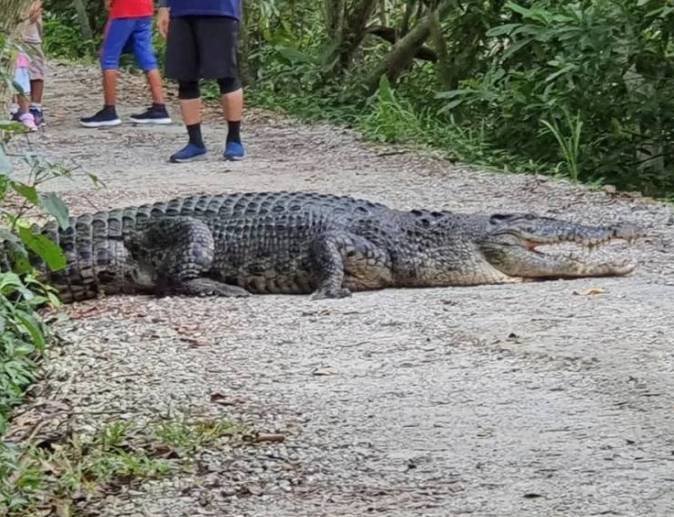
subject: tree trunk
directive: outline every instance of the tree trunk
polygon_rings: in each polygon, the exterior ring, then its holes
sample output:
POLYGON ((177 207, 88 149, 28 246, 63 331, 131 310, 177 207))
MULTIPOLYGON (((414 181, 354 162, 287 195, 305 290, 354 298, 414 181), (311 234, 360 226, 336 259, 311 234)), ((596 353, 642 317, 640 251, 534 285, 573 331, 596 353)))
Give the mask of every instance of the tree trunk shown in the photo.
POLYGON ((386 74, 390 82, 394 83, 404 71, 408 69, 421 48, 430 35, 432 24, 436 16, 440 19, 446 15, 454 5, 453 0, 443 0, 437 8, 426 13, 416 25, 402 38, 398 41, 375 69, 366 81, 369 91, 376 91, 382 74, 386 74))
MULTIPOLYGON (((367 32, 380 38, 392 44, 395 44, 399 38, 396 33, 396 30, 392 27, 391 27, 377 25, 368 27, 367 32)), ((438 60, 438 54, 432 49, 423 45, 415 56, 418 60, 419 59, 436 63, 438 60)))
POLYGON ((367 25, 369 20, 377 5, 377 0, 358 0, 355 5, 345 16, 342 25, 338 42, 332 57, 327 62, 333 64, 333 69, 329 71, 333 76, 342 74, 350 67, 354 55, 360 46, 367 33, 367 25))
POLYGON ((386 0, 379 0, 378 12, 379 22, 382 26, 388 26, 387 4, 386 0))
POLYGON ((343 0, 324 0, 324 11, 326 32, 329 41, 334 41, 338 39, 341 33, 344 13, 344 4, 343 0))
POLYGON ((437 62, 436 66, 439 83, 447 90, 454 89, 453 79, 450 64, 449 54, 446 40, 443 32, 438 10, 432 14, 430 33, 437 56, 437 62))
POLYGON ((242 8, 243 9, 242 18, 240 22, 240 38, 238 52, 239 70, 242 82, 244 86, 249 85, 252 81, 252 72, 249 59, 250 51, 250 38, 247 21, 248 17, 248 12, 247 3, 244 2, 242 8))
POLYGON ((402 36, 406 35, 409 31, 410 24, 412 13, 414 7, 412 3, 407 2, 405 8, 398 32, 398 35, 402 37, 402 36))
MULTIPOLYGON (((10 45, 10 40, 15 39, 16 33, 20 23, 27 16, 28 10, 33 0, 0 0, 0 73, 10 78, 13 77, 15 65, 14 53, 10 45)), ((5 108, 13 93, 11 89, 7 87, 7 81, 0 79, 0 107, 3 111, 3 116, 7 111, 5 108)))
POLYGON ((93 33, 89 19, 89 18, 84 0, 73 0, 73 5, 76 11, 80 27, 80 31, 81 35, 84 40, 89 41, 93 40, 93 33))

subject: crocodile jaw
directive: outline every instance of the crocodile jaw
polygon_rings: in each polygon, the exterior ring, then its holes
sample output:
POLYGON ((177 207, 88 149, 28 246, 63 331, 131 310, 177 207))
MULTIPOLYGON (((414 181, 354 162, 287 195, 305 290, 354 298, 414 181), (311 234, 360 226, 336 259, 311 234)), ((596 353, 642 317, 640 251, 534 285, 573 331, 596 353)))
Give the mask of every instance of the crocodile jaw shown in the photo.
MULTIPOLYGON (((512 235, 502 235, 497 239, 493 239, 481 244, 481 250, 488 263, 493 267, 509 277, 526 278, 532 279, 539 278, 565 278, 611 276, 622 276, 631 273, 636 267, 636 263, 628 258, 616 258, 596 257, 592 255, 582 255, 575 253, 558 254, 541 252, 538 248, 541 244, 530 240, 523 241, 512 235)), ((593 250, 615 239, 607 238, 599 241, 580 242, 581 246, 588 250, 593 250)))

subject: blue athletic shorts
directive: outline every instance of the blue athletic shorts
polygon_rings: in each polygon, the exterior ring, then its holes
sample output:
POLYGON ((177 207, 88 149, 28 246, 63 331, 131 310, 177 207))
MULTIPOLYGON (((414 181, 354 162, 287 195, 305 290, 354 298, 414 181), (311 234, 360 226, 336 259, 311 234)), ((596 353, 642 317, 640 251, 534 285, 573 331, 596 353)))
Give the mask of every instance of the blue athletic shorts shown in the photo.
POLYGON ((29 68, 21 67, 17 67, 15 70, 14 82, 21 88, 21 93, 25 95, 31 93, 31 89, 29 68))
POLYGON ((101 66, 103 70, 118 70, 121 53, 132 51, 139 67, 144 71, 150 71, 158 68, 152 41, 152 17, 143 17, 141 18, 122 18, 109 20, 106 27, 101 57, 101 66))

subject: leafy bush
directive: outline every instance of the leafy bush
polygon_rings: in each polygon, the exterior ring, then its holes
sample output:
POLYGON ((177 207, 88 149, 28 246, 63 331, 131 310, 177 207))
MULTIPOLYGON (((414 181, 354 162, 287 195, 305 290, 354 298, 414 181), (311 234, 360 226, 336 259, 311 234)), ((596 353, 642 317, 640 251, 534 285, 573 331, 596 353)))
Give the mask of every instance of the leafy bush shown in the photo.
POLYGON ((35 294, 41 290, 41 285, 31 278, 22 280, 19 276, 13 273, 0 273, 0 434, 5 432, 8 414, 11 408, 21 402, 24 391, 35 379, 36 365, 35 359, 44 352, 48 333, 43 321, 37 314, 38 308, 47 302, 47 297, 35 294))
POLYGON ((44 51, 51 57, 71 60, 82 59, 90 59, 96 56, 97 51, 100 47, 102 40, 102 34, 96 34, 94 40, 88 40, 83 38, 77 24, 75 15, 66 16, 62 14, 58 16, 52 13, 47 12, 43 17, 44 23, 44 51))
MULTIPOLYGON (((33 233, 26 216, 29 209, 38 209, 42 214, 54 216, 62 226, 68 225, 68 209, 55 194, 43 195, 38 192, 38 186, 56 176, 68 175, 65 171, 29 152, 10 155, 7 145, 14 136, 25 131, 22 125, 7 121, 0 121, 0 436, 4 433, 10 409, 20 402, 25 390, 35 378, 37 361, 44 350, 49 337, 48 329, 37 309, 46 304, 57 305, 58 301, 54 293, 34 276, 27 249, 52 269, 64 268, 65 258, 59 247, 44 236, 33 233), (13 175, 13 170, 18 163, 22 163, 22 176, 28 178, 20 182, 13 175)), ((18 46, 5 35, 0 34, 0 81, 11 86, 11 65, 18 46)))
POLYGON ((482 119, 487 121, 490 142, 500 148, 516 148, 520 154, 548 163, 562 159, 567 174, 582 180, 605 179, 627 188, 640 187, 651 194, 674 189, 672 152, 674 113, 674 64, 668 56, 674 48, 669 40, 669 28, 674 21, 674 9, 659 1, 600 0, 571 2, 543 1, 530 2, 528 7, 508 1, 505 14, 511 22, 491 28, 487 33, 494 51, 487 70, 474 78, 463 81, 460 88, 437 95, 448 101, 444 109, 453 111, 465 121, 482 119))
POLYGON ((38 185, 57 175, 67 174, 31 154, 24 155, 23 160, 31 168, 27 182, 16 181, 11 174, 11 166, 6 145, 12 134, 23 130, 21 125, 0 121, 0 436, 4 431, 11 408, 20 402, 24 391, 35 379, 36 361, 44 351, 49 335, 48 329, 37 310, 46 304, 55 306, 59 303, 54 293, 34 276, 25 250, 31 251, 53 269, 64 268, 65 258, 59 247, 44 236, 33 234, 30 225, 23 217, 29 206, 36 207, 57 218, 63 226, 68 224, 68 210, 55 194, 42 195, 37 192, 38 185))

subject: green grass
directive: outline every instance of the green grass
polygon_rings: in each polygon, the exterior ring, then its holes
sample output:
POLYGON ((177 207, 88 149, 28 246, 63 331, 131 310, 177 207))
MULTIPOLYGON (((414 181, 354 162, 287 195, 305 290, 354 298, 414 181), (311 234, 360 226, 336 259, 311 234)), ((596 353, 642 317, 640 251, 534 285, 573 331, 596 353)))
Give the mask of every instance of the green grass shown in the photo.
POLYGON ((314 122, 325 121, 354 129, 371 141, 396 144, 408 147, 432 149, 451 161, 458 161, 509 172, 543 174, 559 174, 559 169, 525 160, 489 145, 484 126, 476 129, 462 127, 450 117, 439 117, 434 109, 420 110, 407 98, 393 90, 384 81, 376 94, 366 101, 358 101, 357 97, 334 91, 306 92, 300 95, 288 91, 282 95, 265 85, 251 85, 246 91, 247 104, 253 106, 286 113, 302 121, 314 122))
POLYGON ((228 420, 209 420, 193 422, 182 419, 162 423, 157 426, 154 431, 155 438, 158 443, 171 448, 181 455, 192 455, 200 449, 214 443, 223 438, 245 433, 245 428, 228 420))
POLYGON ((243 443, 248 431, 246 427, 226 419, 214 420, 193 420, 182 418, 145 425, 127 421, 113 421, 91 436, 74 435, 68 439, 44 446, 38 443, 22 445, 0 444, 0 514, 15 517, 38 513, 48 508, 57 508, 61 515, 72 515, 76 509, 75 501, 81 497, 92 498, 100 497, 123 486, 135 487, 148 480, 165 478, 178 472, 197 468, 195 461, 200 451, 208 447, 216 447, 220 441, 243 443))

